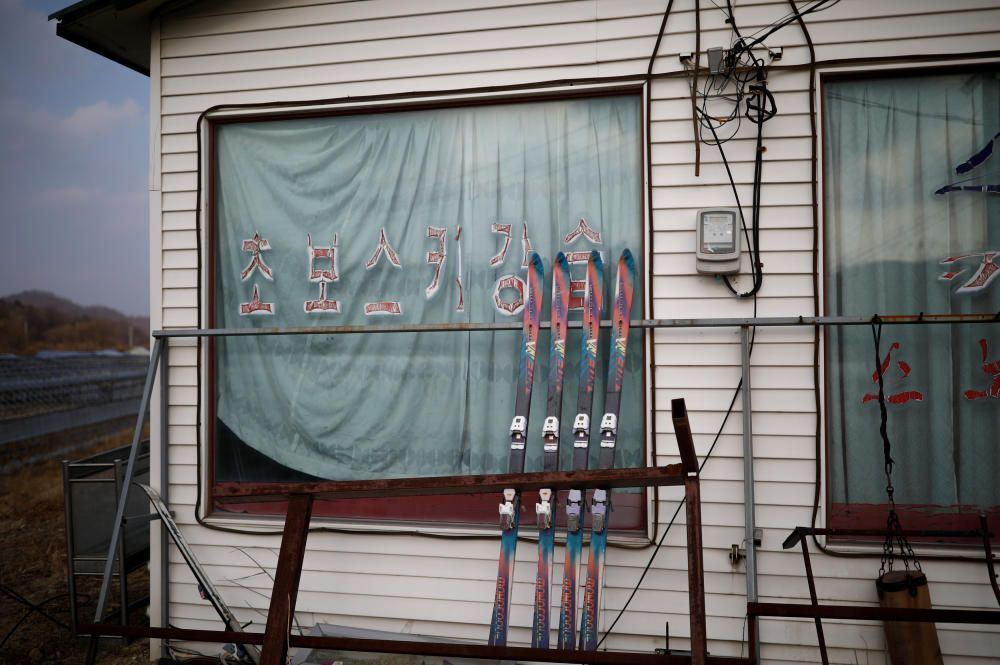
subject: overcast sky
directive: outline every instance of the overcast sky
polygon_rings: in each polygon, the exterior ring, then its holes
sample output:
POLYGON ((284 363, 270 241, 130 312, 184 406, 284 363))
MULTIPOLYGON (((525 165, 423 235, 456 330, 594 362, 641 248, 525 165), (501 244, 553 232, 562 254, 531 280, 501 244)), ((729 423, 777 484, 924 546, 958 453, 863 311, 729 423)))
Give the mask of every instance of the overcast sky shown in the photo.
POLYGON ((129 314, 148 314, 148 78, 55 36, 55 23, 45 20, 49 13, 73 4, 73 0, 0 0, 0 255, 0 296, 28 289, 45 289, 84 305, 99 304, 110 306, 129 314))

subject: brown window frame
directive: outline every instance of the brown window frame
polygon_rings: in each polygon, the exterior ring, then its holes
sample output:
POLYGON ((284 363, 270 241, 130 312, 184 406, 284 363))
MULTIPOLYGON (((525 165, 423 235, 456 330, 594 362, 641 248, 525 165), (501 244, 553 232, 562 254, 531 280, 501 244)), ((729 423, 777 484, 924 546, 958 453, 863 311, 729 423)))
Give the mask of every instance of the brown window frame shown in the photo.
MULTIPOLYGON (((642 246, 638 254, 648 263, 647 245, 649 241, 652 214, 647 205, 645 160, 649 159, 647 128, 648 88, 641 84, 627 83, 568 91, 541 91, 439 100, 399 101, 369 105, 338 106, 254 112, 250 109, 238 114, 205 115, 206 135, 205 203, 207 272, 206 323, 208 328, 215 327, 216 237, 217 228, 215 188, 217 173, 216 143, 218 126, 227 124, 309 118, 365 115, 476 106, 634 95, 639 105, 644 144, 639 151, 640 198, 642 246)), ((496 523, 497 497, 490 493, 463 495, 461 499, 431 496, 315 501, 312 515, 345 524, 399 526, 493 527, 496 523)), ((216 339, 210 336, 206 341, 207 382, 205 474, 206 504, 205 517, 212 520, 225 519, 240 515, 264 518, 284 516, 287 511, 287 502, 219 502, 215 490, 227 484, 217 482, 215 473, 216 421, 216 339)), ((655 493, 646 490, 635 493, 616 493, 614 498, 615 516, 612 532, 631 538, 649 535, 651 503, 656 503, 655 493)), ((642 414, 649 414, 650 393, 655 390, 654 374, 648 368, 648 335, 644 333, 642 343, 629 352, 642 353, 642 414)), ((656 422, 649 417, 644 425, 643 457, 648 460, 656 422)), ((642 314, 647 317, 652 306, 652 293, 647 286, 641 306, 642 314)), ((531 506, 537 498, 537 493, 524 493, 522 506, 531 506)), ((243 482, 242 487, 266 489, 270 482, 243 482)), ((557 526, 564 526, 565 517, 560 511, 556 520, 557 526)))

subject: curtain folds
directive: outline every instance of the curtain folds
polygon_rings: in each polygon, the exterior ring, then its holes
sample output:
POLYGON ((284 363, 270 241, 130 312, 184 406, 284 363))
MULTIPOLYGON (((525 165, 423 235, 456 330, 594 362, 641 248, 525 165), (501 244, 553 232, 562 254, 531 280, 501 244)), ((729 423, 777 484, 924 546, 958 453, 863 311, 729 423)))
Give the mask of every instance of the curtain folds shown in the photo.
MULTIPOLYGON (((982 149, 1000 129, 1000 82, 993 72, 826 82, 824 86, 825 181, 827 313, 839 315, 1000 312, 1000 280, 974 279, 979 269, 993 261, 988 252, 1000 250, 1000 198, 976 190, 935 193, 950 183, 1000 182, 995 158, 958 175, 955 168, 982 149)), ((1000 399, 988 394, 996 377, 983 360, 984 345, 989 361, 1000 360, 1000 325, 884 326, 881 349, 889 414, 889 433, 894 445, 896 501, 928 515, 995 509, 1000 505, 1000 399)), ((828 330, 828 414, 830 495, 835 513, 857 504, 885 504, 885 487, 875 373, 875 353, 871 331, 860 326, 828 330)))
MULTIPOLYGON (((613 266, 624 247, 642 256, 640 98, 628 96, 224 124, 217 129, 214 325, 218 327, 312 326, 316 325, 520 321, 519 286, 527 246, 541 254, 546 271, 544 319, 548 320, 550 269, 556 252, 601 250, 606 266, 606 302, 610 302, 613 266), (593 233, 569 236, 582 222, 593 233)), ((216 481, 267 481, 287 478, 289 472, 332 479, 361 479, 506 471, 520 333, 450 333, 225 338, 216 341, 216 481), (231 448, 242 444, 265 456, 234 456, 252 463, 231 463, 231 448)), ((643 465, 642 345, 636 333, 628 364, 618 464, 643 465)), ((540 431, 545 409, 548 336, 543 330, 536 369, 528 469, 541 467, 540 431)), ((570 439, 580 341, 572 334, 567 354, 562 440, 570 439)), ((572 265, 573 279, 583 279, 585 264, 572 265)))

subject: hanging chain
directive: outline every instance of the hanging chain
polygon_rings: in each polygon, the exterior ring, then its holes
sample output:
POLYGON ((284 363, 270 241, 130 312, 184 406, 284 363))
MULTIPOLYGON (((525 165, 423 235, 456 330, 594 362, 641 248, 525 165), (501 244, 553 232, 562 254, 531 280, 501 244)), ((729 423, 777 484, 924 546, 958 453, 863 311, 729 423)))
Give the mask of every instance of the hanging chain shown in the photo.
POLYGON ((902 527, 896 510, 892 477, 893 468, 895 463, 891 456, 891 445, 888 433, 888 413, 886 405, 881 353, 880 348, 882 325, 880 317, 876 314, 872 319, 872 330, 874 342, 876 372, 878 381, 878 400, 880 411, 880 434, 883 446, 884 467, 888 509, 885 540, 884 538, 879 576, 892 571, 895 557, 894 550, 898 545, 899 557, 903 562, 905 570, 909 573, 911 560, 916 571, 922 570, 920 564, 908 540, 902 533, 902 527))

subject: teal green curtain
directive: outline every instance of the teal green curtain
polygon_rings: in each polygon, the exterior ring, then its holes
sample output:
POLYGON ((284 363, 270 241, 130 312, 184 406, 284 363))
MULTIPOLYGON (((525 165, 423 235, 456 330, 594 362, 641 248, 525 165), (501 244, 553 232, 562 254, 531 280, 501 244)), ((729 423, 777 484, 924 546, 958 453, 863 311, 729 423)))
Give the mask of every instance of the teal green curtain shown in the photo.
MULTIPOLYGON (((1000 250, 1000 197, 979 191, 936 192, 951 183, 987 184, 1000 182, 996 156, 961 175, 954 170, 988 145, 1000 128, 1000 82, 994 72, 827 82, 824 86, 825 198, 828 314, 842 315, 1000 312, 1000 279, 983 279, 1000 264, 1000 255, 988 254, 1000 250)), ((998 508, 1000 500, 1000 399, 988 394, 998 377, 981 356, 985 344, 989 361, 1000 361, 1000 324, 884 326, 880 358, 892 353, 884 373, 895 468, 896 500, 928 515, 998 508)), ((878 401, 864 396, 877 394, 875 354, 871 330, 867 326, 828 330, 829 472, 833 506, 886 503, 878 401)))
MULTIPOLYGON (((543 258, 546 278, 544 319, 548 320, 551 265, 556 252, 600 250, 606 263, 606 302, 610 302, 615 262, 626 246, 642 257, 640 97, 625 96, 220 124, 216 136, 214 326, 225 328, 296 327, 349 324, 520 322, 517 281, 524 278, 525 242, 543 258)), ((506 471, 520 333, 454 333, 279 336, 218 339, 215 347, 216 481, 279 480, 302 474, 331 479, 360 479, 506 471), (250 454, 231 454, 244 446, 250 454)), ((641 334, 634 333, 623 400, 619 466, 642 466, 644 430, 641 334)), ((536 370, 527 469, 541 469, 540 431, 545 412, 548 334, 543 330, 536 370)), ((571 334, 567 358, 562 440, 570 440, 580 340, 571 334)), ((572 265, 572 279, 583 280, 585 264, 572 265)), ((636 313, 641 315, 644 293, 637 282, 636 313)))

